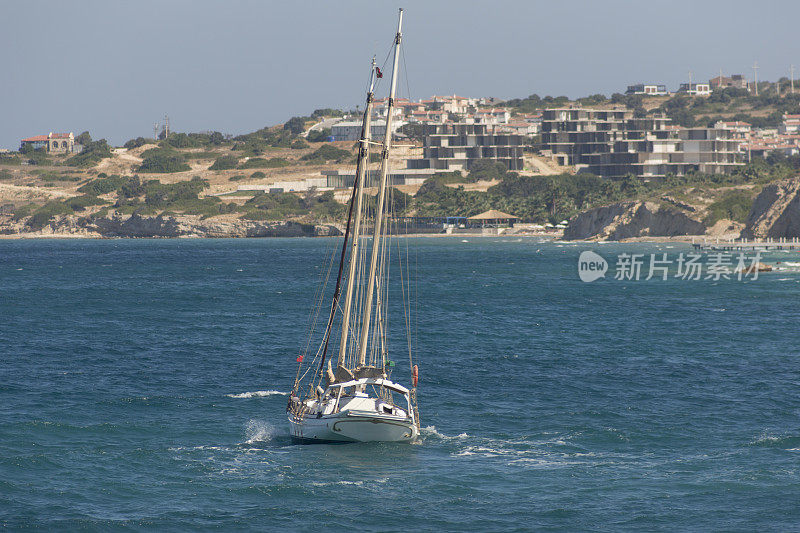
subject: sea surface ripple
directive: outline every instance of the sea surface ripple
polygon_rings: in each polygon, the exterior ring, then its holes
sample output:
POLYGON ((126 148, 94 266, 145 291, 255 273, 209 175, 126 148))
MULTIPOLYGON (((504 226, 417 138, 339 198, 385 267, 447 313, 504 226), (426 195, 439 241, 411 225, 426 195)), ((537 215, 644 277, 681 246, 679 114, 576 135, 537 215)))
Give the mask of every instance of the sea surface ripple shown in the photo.
POLYGON ((617 281, 610 278, 582 284, 577 275, 578 253, 591 248, 611 261, 618 253, 687 253, 687 245, 546 243, 534 238, 409 238, 415 278, 422 437, 418 444, 293 445, 288 437, 284 408, 307 329, 310 305, 326 260, 339 239, 187 240, 0 240, 0 528, 62 530, 311 530, 323 527, 389 531, 546 530, 580 531, 793 530, 800 529, 800 349, 794 336, 800 319, 800 273, 790 267, 752 281, 617 281))

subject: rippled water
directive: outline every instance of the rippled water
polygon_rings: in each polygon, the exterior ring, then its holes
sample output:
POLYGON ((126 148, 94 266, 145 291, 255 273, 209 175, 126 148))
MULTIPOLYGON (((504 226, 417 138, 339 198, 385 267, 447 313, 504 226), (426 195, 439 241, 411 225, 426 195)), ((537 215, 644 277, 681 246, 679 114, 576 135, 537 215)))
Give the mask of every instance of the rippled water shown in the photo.
POLYGON ((536 239, 443 238, 412 240, 418 277, 421 442, 414 445, 293 445, 288 438, 284 410, 320 269, 335 239, 36 241, 0 241, 0 528, 133 529, 309 530, 323 526, 375 530, 791 530, 800 525, 800 370, 797 338, 800 254, 774 254, 785 268, 754 281, 578 281, 577 255, 588 247, 610 258, 621 252, 688 252, 683 245, 577 245, 540 242, 536 239))

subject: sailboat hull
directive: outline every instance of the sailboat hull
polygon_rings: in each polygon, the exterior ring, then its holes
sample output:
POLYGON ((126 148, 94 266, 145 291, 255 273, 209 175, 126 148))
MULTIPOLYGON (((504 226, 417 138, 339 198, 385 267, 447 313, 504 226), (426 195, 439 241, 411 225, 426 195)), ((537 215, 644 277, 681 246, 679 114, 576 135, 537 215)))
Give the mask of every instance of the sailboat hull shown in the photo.
POLYGON ((301 418, 289 415, 290 434, 294 440, 307 443, 342 442, 410 442, 418 438, 418 431, 416 425, 410 420, 397 417, 387 417, 376 415, 362 415, 349 412, 318 418, 301 418))

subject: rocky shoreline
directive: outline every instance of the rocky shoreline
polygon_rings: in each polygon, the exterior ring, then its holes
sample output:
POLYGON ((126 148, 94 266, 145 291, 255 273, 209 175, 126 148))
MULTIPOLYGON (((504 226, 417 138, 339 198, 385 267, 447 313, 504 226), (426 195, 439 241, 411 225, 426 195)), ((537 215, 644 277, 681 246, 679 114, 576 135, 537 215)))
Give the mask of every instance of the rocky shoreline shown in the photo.
POLYGON ((79 217, 72 215, 57 217, 38 231, 33 231, 22 221, 14 221, 9 218, 0 221, 0 237, 5 238, 241 238, 268 237, 306 237, 337 236, 343 234, 336 225, 308 224, 291 221, 258 221, 238 219, 214 220, 192 215, 162 215, 150 217, 137 214, 129 215, 115 214, 107 217, 79 217))
MULTIPOLYGON (((571 218, 562 239, 572 241, 604 241, 685 240, 700 237, 761 239, 766 238, 789 238, 800 237, 800 177, 768 183, 755 198, 745 224, 722 220, 709 227, 703 220, 703 206, 690 205, 671 198, 662 198, 663 202, 645 201, 625 201, 587 210, 571 218)), ((205 218, 194 215, 171 215, 143 216, 139 214, 123 215, 114 213, 103 217, 81 217, 70 215, 56 217, 39 230, 33 231, 26 220, 15 221, 11 216, 0 216, 0 238, 225 238, 338 236, 343 234, 342 228, 334 224, 313 224, 294 221, 259 221, 228 217, 205 218)), ((508 234, 528 234, 511 230, 508 234)), ((561 235, 548 235, 557 239, 561 235)))
POLYGON ((746 221, 742 224, 722 219, 710 227, 703 219, 703 205, 694 206, 668 198, 661 198, 666 203, 625 201, 587 210, 573 217, 564 233, 564 240, 630 241, 668 238, 713 237, 731 239, 795 238, 800 236, 800 178, 792 178, 767 184, 755 198, 746 221))

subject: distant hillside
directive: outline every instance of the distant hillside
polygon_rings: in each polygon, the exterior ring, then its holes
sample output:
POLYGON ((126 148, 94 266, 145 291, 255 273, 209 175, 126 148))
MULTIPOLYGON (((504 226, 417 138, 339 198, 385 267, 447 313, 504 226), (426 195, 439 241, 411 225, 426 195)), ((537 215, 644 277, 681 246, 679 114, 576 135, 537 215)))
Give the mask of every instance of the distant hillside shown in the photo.
POLYGON ((573 103, 588 106, 626 105, 642 116, 663 112, 677 124, 688 127, 709 127, 719 120, 750 122, 756 128, 776 127, 780 124, 784 113, 800 113, 800 81, 794 94, 789 93, 789 79, 781 81, 781 95, 778 94, 778 83, 759 82, 759 97, 744 89, 730 88, 715 91, 708 97, 700 96, 696 97, 678 94, 666 97, 660 96, 626 95, 616 93, 608 97, 599 93, 572 100, 564 96, 553 97, 534 94, 522 99, 513 99, 500 104, 510 108, 519 113, 533 113, 544 109, 563 106, 573 103))

